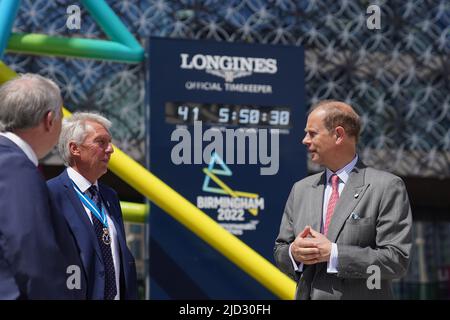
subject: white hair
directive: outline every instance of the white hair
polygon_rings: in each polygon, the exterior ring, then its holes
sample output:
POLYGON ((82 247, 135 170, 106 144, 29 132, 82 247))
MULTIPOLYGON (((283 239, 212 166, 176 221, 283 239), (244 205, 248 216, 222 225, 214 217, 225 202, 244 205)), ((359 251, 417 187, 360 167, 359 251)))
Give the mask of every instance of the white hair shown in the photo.
POLYGON ((87 137, 88 133, 93 131, 94 129, 87 121, 95 122, 103 126, 108 132, 112 124, 110 121, 98 113, 92 112, 76 112, 69 118, 63 119, 62 127, 58 145, 58 150, 66 166, 70 166, 72 158, 69 147, 69 143, 73 142, 80 146, 87 137))
POLYGON ((26 73, 6 82, 0 87, 0 131, 12 131, 18 129, 26 129, 36 127, 48 112, 53 112, 54 117, 61 116, 61 108, 63 104, 59 87, 54 81, 36 74, 26 73))

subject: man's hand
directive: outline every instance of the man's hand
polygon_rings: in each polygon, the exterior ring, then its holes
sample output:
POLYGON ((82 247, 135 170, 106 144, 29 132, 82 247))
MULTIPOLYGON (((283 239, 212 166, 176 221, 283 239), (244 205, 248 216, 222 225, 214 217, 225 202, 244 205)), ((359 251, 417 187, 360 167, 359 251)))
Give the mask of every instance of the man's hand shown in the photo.
POLYGON ((293 243, 291 247, 291 253, 294 259, 298 262, 300 262, 306 265, 314 264, 322 262, 328 262, 330 257, 331 251, 331 242, 322 234, 316 231, 309 226, 306 226, 302 232, 297 236, 293 243))

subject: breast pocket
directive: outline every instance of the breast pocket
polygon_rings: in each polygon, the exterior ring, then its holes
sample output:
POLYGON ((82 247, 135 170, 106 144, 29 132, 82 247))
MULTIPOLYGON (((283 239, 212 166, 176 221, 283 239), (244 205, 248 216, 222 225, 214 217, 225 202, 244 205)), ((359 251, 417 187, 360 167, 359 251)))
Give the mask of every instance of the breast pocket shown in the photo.
POLYGON ((352 225, 360 225, 360 226, 364 225, 368 225, 372 224, 373 220, 373 218, 371 217, 367 217, 365 218, 361 218, 357 219, 349 218, 346 223, 352 225))
POLYGON ((372 245, 375 239, 375 226, 373 218, 367 217, 368 218, 351 219, 351 218, 347 220, 343 230, 342 236, 343 244, 356 245, 362 247, 367 247, 372 245))

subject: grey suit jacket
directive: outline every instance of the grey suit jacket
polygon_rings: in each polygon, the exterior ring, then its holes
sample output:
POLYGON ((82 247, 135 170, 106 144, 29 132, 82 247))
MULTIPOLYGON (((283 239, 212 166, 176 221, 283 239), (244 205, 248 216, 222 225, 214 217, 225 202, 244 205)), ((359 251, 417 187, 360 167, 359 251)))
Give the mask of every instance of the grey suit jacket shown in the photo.
POLYGON ((319 232, 322 221, 322 211, 326 176, 325 172, 310 176, 294 184, 286 204, 274 250, 274 255, 277 266, 285 273, 297 282, 296 299, 392 299, 391 280, 404 276, 408 267, 412 242, 412 217, 407 193, 403 181, 398 177, 389 173, 367 167, 359 160, 351 173, 337 203, 329 228, 328 239, 338 245, 338 273, 327 273, 327 262, 313 265, 304 265, 303 272, 295 272, 289 254, 289 247, 299 233, 308 225, 319 232), (379 289, 369 289, 367 282, 373 283, 374 272, 367 268, 372 265, 379 266, 381 278, 379 289))

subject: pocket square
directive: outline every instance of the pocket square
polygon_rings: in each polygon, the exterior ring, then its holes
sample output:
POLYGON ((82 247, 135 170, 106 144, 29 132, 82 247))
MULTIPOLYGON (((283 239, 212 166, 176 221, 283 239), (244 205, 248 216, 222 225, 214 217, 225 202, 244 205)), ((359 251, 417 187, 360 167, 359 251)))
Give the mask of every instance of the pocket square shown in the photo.
POLYGON ((360 219, 360 217, 357 213, 353 212, 351 214, 351 219, 356 220, 360 219))

